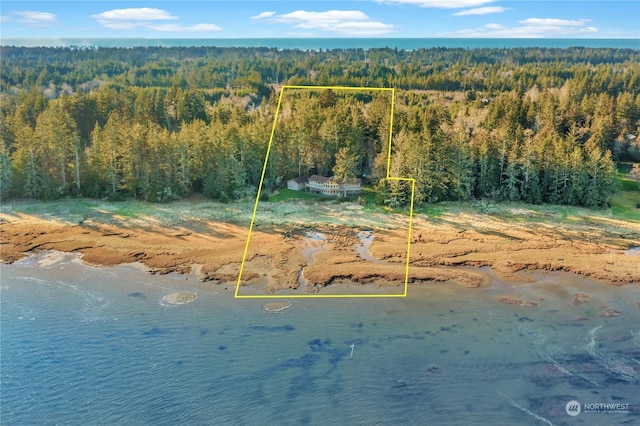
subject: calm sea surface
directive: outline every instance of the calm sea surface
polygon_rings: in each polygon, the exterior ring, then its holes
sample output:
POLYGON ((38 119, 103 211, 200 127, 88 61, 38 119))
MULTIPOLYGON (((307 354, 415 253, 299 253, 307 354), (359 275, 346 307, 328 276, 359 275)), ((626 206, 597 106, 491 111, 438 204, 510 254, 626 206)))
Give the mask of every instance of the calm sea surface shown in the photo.
POLYGON ((110 38, 106 39, 84 38, 39 39, 35 38, 5 38, 0 40, 1 45, 12 46, 90 47, 126 47, 149 46, 177 47, 200 46, 235 47, 269 47, 283 49, 298 49, 309 50, 361 48, 365 49, 376 48, 397 48, 403 50, 414 50, 422 48, 510 48, 529 47, 564 48, 576 46, 598 48, 621 48, 640 49, 640 39, 494 39, 430 38, 426 39, 416 38, 270 38, 254 39, 250 38, 236 39, 155 39, 133 38, 110 38))
POLYGON ((131 266, 98 269, 85 266, 69 254, 56 263, 40 267, 36 256, 1 268, 1 421, 2 425, 101 424, 145 425, 206 424, 214 425, 489 424, 640 424, 640 287, 613 288, 567 274, 540 275, 535 284, 511 285, 496 280, 491 286, 475 290, 444 284, 412 286, 406 299, 294 300, 291 309, 276 313, 265 312, 260 300, 234 300, 232 291, 182 275, 153 276, 131 266), (617 403, 630 404, 626 412, 566 414, 565 405, 574 399, 581 404, 617 403), (161 300, 165 294, 181 290, 196 291, 200 298, 185 306, 167 306, 161 300), (538 304, 534 309, 497 302, 498 294, 513 294, 538 304), (590 294, 587 304, 574 305, 574 293, 590 294), (613 319, 599 316, 611 308, 624 314, 613 319))

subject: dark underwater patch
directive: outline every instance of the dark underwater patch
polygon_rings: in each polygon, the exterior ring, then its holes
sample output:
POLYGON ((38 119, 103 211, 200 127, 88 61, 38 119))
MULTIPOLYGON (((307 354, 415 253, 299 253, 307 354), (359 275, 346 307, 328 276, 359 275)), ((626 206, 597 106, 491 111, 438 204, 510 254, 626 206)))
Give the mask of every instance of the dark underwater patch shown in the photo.
POLYGON ((305 354, 299 358, 286 360, 282 362, 277 366, 280 368, 301 368, 304 370, 308 370, 316 364, 320 360, 320 356, 316 354, 305 354))
POLYGON ((255 331, 275 332, 284 331, 291 331, 295 330, 295 327, 291 325, 277 326, 269 326, 253 325, 255 326, 250 326, 249 329, 255 331))
POLYGON ((298 398, 301 394, 306 393, 314 392, 317 388, 314 378, 307 374, 303 374, 305 375, 294 377, 291 381, 287 393, 287 397, 290 402, 298 398))
POLYGON ((319 339, 315 339, 307 343, 310 348, 312 352, 321 352, 325 350, 325 343, 324 343, 319 339))
POLYGON ((407 335, 403 335, 389 336, 385 338, 381 338, 380 340, 392 341, 397 340, 425 340, 425 336, 421 336, 407 335))
POLYGON ((341 352, 334 350, 332 355, 329 359, 329 363, 336 369, 337 365, 342 359, 346 354, 345 352, 341 352))
POLYGON ((150 329, 142 333, 146 337, 160 336, 170 334, 170 330, 157 327, 154 327, 150 329))

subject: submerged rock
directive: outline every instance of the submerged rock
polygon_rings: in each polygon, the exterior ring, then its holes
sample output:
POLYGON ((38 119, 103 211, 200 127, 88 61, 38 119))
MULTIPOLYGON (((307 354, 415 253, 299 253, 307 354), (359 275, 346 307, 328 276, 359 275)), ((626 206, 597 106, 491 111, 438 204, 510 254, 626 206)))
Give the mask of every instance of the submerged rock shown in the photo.
POLYGON ((271 312, 278 312, 282 311, 291 307, 292 305, 291 303, 277 302, 270 302, 272 303, 267 303, 263 305, 263 309, 266 311, 271 312))
POLYGON ((535 307, 539 306, 537 304, 533 302, 525 301, 516 296, 504 296, 497 299, 501 302, 507 304, 520 306, 525 307, 535 307))
POLYGON ((177 305, 186 304, 192 302, 197 299, 198 295, 192 292, 176 292, 178 293, 173 293, 166 295, 162 298, 163 301, 170 304, 177 305))
POLYGON ((610 309, 603 313, 599 316, 605 318, 613 318, 618 317, 623 315, 623 313, 619 311, 611 309, 610 309))
POLYGON ((575 296, 574 301, 574 305, 580 305, 586 303, 586 301, 589 297, 589 295, 587 294, 577 293, 573 296, 575 296))

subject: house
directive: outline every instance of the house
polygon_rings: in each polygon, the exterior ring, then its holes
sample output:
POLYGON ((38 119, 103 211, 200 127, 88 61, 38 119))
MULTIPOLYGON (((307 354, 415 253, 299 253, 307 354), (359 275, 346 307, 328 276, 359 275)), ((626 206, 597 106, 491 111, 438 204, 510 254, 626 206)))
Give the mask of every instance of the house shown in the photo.
POLYGON ((317 175, 313 175, 308 178, 308 182, 306 184, 306 188, 309 192, 316 193, 322 193, 326 188, 325 186, 328 182, 330 178, 322 176, 317 175))
POLYGON ((362 184, 361 179, 357 178, 358 179, 353 179, 346 181, 340 182, 340 189, 342 193, 345 197, 351 195, 360 194, 362 189, 362 184))
POLYGON ((361 193, 361 179, 355 179, 347 181, 339 181, 332 177, 327 177, 316 175, 312 175, 306 184, 306 189, 313 193, 317 193, 328 196, 334 196, 336 197, 353 195, 361 193))
POLYGON ((288 180, 287 183, 287 188, 291 190, 295 190, 298 191, 303 190, 305 189, 305 185, 307 182, 307 178, 305 177, 301 177, 301 176, 296 178, 288 180))

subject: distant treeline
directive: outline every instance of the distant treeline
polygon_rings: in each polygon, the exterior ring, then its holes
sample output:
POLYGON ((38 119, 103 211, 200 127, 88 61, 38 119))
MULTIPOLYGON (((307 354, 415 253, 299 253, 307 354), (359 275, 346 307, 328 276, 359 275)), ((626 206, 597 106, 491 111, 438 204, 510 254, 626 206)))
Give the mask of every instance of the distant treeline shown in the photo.
MULTIPOLYGON (((424 49, 413 51, 378 49, 357 49, 310 52, 264 48, 107 48, 93 49, 1 47, 0 52, 1 83, 0 122, 0 187, 2 197, 52 198, 73 195, 118 199, 132 197, 159 202, 198 192, 215 199, 230 200, 256 193, 271 128, 279 84, 396 87, 392 175, 415 177, 417 202, 486 198, 594 206, 604 205, 614 186, 615 160, 640 160, 640 51, 625 49, 424 49)), ((279 187, 300 173, 363 175, 375 182, 385 174, 390 97, 365 91, 354 94, 319 91, 289 98, 277 127, 278 148, 273 150, 265 179, 266 193, 279 187)), ((407 189, 398 184, 380 183, 378 201, 397 206, 407 202, 407 189)))

